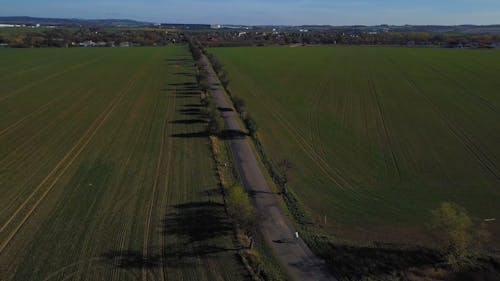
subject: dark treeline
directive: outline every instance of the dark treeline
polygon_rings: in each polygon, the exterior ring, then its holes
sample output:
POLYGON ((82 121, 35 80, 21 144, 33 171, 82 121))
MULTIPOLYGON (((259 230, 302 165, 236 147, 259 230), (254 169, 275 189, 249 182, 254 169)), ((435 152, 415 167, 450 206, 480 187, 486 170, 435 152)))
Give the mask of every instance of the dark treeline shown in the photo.
POLYGON ((34 29, 34 32, 21 32, 14 34, 0 35, 0 42, 6 46, 21 48, 44 47, 102 47, 125 46, 161 46, 176 43, 183 43, 184 40, 181 34, 163 29, 146 28, 144 29, 109 29, 102 27, 82 27, 75 30, 70 28, 57 28, 41 31, 34 29))
MULTIPOLYGON (((336 44, 349 45, 385 45, 472 48, 500 48, 500 34, 476 34, 432 32, 394 31, 370 31, 351 29, 324 29, 320 30, 294 29, 279 30, 275 29, 221 29, 219 30, 209 30, 189 31, 189 35, 202 47, 260 46, 273 45, 291 45, 295 44, 312 45, 332 45, 336 44)), ((96 27, 62 28, 49 29, 42 31, 35 29, 31 32, 20 32, 16 34, 6 34, 0 33, 0 45, 12 47, 71 47, 78 46, 93 47, 118 46, 122 44, 133 46, 161 46, 176 43, 185 43, 186 41, 182 33, 162 28, 109 28, 96 26, 96 27)))
POLYGON ((374 32, 351 30, 347 31, 335 30, 286 30, 282 31, 270 30, 244 30, 240 31, 230 30, 217 30, 204 33, 198 33, 197 37, 199 41, 207 46, 214 47, 249 46, 282 45, 298 44, 311 45, 328 45, 333 44, 356 45, 398 45, 421 46, 455 47, 484 48, 493 48, 500 47, 500 35, 488 34, 475 35, 467 34, 434 33, 424 32, 384 32, 382 31, 374 32))

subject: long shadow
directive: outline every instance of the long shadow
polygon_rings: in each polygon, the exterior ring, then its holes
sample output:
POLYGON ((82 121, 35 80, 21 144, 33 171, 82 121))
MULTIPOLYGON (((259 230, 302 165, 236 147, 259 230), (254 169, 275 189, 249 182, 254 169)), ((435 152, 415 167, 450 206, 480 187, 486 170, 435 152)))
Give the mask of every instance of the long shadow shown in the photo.
POLYGON ((240 130, 235 130, 227 129, 220 132, 219 137, 220 138, 224 140, 243 139, 247 137, 247 134, 244 132, 240 130))
POLYGON ((165 61, 170 62, 188 62, 192 63, 194 61, 191 58, 187 57, 178 57, 174 58, 169 58, 165 59, 165 61))
POLYGON ((169 66, 189 66, 193 65, 193 60, 190 58, 178 58, 174 59, 165 59, 165 60, 169 66))
POLYGON ((168 85, 170 86, 186 88, 198 89, 198 87, 197 83, 191 82, 180 82, 178 83, 169 83, 168 85))
POLYGON ((156 254, 144 255, 141 251, 133 250, 126 250, 120 251, 114 250, 103 253, 102 256, 107 263, 115 267, 130 269, 167 267, 182 267, 195 266, 191 261, 182 258, 210 256, 223 252, 237 251, 237 248, 227 248, 214 245, 212 241, 224 236, 230 236, 232 233, 232 227, 227 218, 223 204, 207 201, 205 202, 194 202, 183 204, 175 205, 169 208, 169 214, 162 220, 161 229, 161 235, 171 237, 178 243, 165 245, 161 251, 165 251, 165 255, 156 254))
MULTIPOLYGON (((239 249, 226 248, 220 245, 221 237, 227 236, 230 240, 233 231, 231 223, 228 218, 223 204, 210 201, 210 197, 220 199, 221 191, 216 188, 208 188, 204 193, 207 200, 169 206, 163 219, 157 223, 159 234, 165 237, 165 246, 152 246, 148 251, 149 255, 144 255, 141 248, 121 250, 111 250, 103 253, 102 256, 107 264, 117 268, 129 269, 136 274, 140 274, 139 269, 151 269, 165 267, 179 267, 186 268, 199 266, 198 258, 213 258, 220 252, 234 252, 239 249)), ((173 83, 163 90, 168 92, 178 98, 189 98, 188 103, 179 102, 176 109, 178 115, 190 116, 183 119, 168 120, 172 124, 182 124, 187 126, 173 126, 175 132, 169 137, 176 138, 206 138, 209 134, 205 131, 195 131, 204 126, 198 125, 208 122, 203 117, 203 105, 196 103, 199 99, 195 99, 200 92, 196 83, 186 82, 182 83, 173 83)), ((193 64, 192 60, 178 59, 171 59, 167 62, 176 64, 189 62, 193 64)), ((186 73, 179 72, 174 75, 185 75, 186 73)))
POLYGON ((199 108, 185 108, 177 110, 178 112, 183 113, 192 113, 201 114, 201 109, 199 108))
POLYGON ((232 108, 220 107, 217 108, 217 109, 222 112, 232 112, 233 110, 232 108))
POLYGON ((185 104, 184 107, 189 107, 187 108, 192 107, 202 108, 206 106, 202 104, 185 104))
MULTIPOLYGON (((319 253, 325 260, 328 267, 340 277, 352 280, 358 280, 366 277, 385 278, 393 274, 406 271, 410 269, 419 269, 432 268, 437 264, 443 263, 442 256, 434 250, 420 247, 409 247, 401 245, 380 245, 372 247, 367 247, 344 245, 335 245, 329 242, 317 241, 315 247, 319 253)), ((298 263, 293 266, 301 267, 305 263, 298 263)))
POLYGON ((200 90, 197 84, 192 82, 183 82, 179 83, 169 83, 165 89, 161 89, 164 91, 169 91, 177 93, 181 93, 186 94, 186 93, 199 94, 200 90))
POLYGON ((176 138, 205 138, 209 136, 209 133, 206 131, 201 131, 201 132, 183 133, 178 133, 170 135, 171 137, 176 138))
POLYGON ((188 77, 195 77, 195 75, 193 73, 189 72, 177 72, 179 73, 174 73, 174 75, 188 77))
POLYGON ((212 202, 194 202, 190 203, 174 205, 170 213, 163 222, 163 229, 162 231, 164 235, 174 235, 186 244, 190 244, 196 242, 202 242, 221 236, 230 235, 232 231, 231 225, 227 218, 223 204, 212 202))
POLYGON ((171 95, 175 96, 180 94, 182 95, 199 96, 200 93, 201 92, 193 88, 180 88, 170 87, 168 88, 164 88, 160 89, 160 91, 165 92, 171 92, 175 93, 171 95))
POLYGON ((207 122, 206 120, 202 119, 184 119, 180 120, 177 120, 169 121, 169 123, 174 124, 187 124, 185 125, 194 124, 206 124, 207 122))
POLYGON ((209 196, 207 197, 218 196, 222 196, 223 194, 221 188, 213 188, 211 189, 205 190, 201 192, 199 193, 201 194, 209 196))
MULTIPOLYGON (((218 138, 225 140, 229 140, 244 139, 248 136, 245 132, 238 130, 223 130, 223 131, 219 133, 218 138)), ((209 136, 210 135, 208 131, 199 131, 201 132, 181 133, 172 134, 171 137, 178 138, 205 138, 209 136)), ((190 112, 188 115, 191 114, 190 112)))

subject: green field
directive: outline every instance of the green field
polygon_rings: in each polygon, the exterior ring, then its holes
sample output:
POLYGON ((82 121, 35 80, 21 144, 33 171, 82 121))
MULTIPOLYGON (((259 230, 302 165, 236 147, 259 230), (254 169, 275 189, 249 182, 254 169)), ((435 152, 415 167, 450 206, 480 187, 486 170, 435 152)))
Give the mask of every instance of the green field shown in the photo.
POLYGON ((208 137, 198 137, 205 126, 199 116, 200 102, 193 74, 193 61, 186 47, 165 48, 87 49, 0 49, 0 214, 0 280, 241 280, 246 278, 244 269, 237 258, 231 225, 226 215, 216 178, 208 137))
POLYGON ((489 226, 494 236, 500 234, 498 223, 500 211, 500 55, 498 51, 476 50, 352 47, 266 47, 262 48, 221 48, 211 49, 229 73, 231 93, 246 99, 248 110, 259 124, 259 136, 269 157, 275 162, 285 159, 292 161, 290 188, 297 196, 316 224, 321 226, 334 236, 352 240, 397 242, 406 243, 427 240, 425 224, 429 221, 429 213, 443 201, 452 201, 464 207, 477 219, 496 218, 489 226))

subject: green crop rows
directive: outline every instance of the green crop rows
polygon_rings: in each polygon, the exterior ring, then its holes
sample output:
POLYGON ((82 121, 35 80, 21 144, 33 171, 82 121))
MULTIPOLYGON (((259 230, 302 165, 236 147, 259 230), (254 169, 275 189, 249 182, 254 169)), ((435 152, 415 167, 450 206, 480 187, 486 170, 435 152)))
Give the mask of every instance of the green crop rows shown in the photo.
POLYGON ((202 133, 206 126, 200 116, 199 94, 195 84, 193 62, 186 47, 165 48, 93 49, 0 49, 0 194, 0 280, 240 280, 245 278, 243 268, 237 260, 231 227, 224 209, 216 178, 208 140, 202 133))
MULTIPOLYGON (((248 109, 260 127, 259 134, 267 155, 276 163, 284 159, 291 161, 292 166, 289 185, 316 223, 337 237, 369 241, 407 242, 428 240, 425 226, 429 218, 429 211, 435 208, 443 201, 451 201, 463 206, 477 219, 497 218, 500 213, 500 62, 500 52, 488 50, 346 47, 267 47, 263 48, 217 48, 212 50, 229 73, 231 93, 246 100, 248 109)), ((489 225, 492 232, 499 233, 500 228, 494 223, 489 225)))

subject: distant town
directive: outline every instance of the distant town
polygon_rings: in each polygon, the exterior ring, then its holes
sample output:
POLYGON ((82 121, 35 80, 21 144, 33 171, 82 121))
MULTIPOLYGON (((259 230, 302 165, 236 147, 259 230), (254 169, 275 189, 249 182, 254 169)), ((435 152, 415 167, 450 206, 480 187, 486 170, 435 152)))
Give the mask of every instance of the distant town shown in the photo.
POLYGON ((403 25, 349 26, 314 25, 294 26, 279 25, 273 26, 252 26, 225 24, 152 23, 123 19, 102 19, 98 20, 76 19, 63 19, 20 17, 0 17, 0 47, 126 47, 143 46, 161 46, 185 42, 185 34, 196 36, 201 43, 213 47, 245 46, 288 45, 386 45, 457 48, 500 48, 500 25, 422 26, 403 25))

